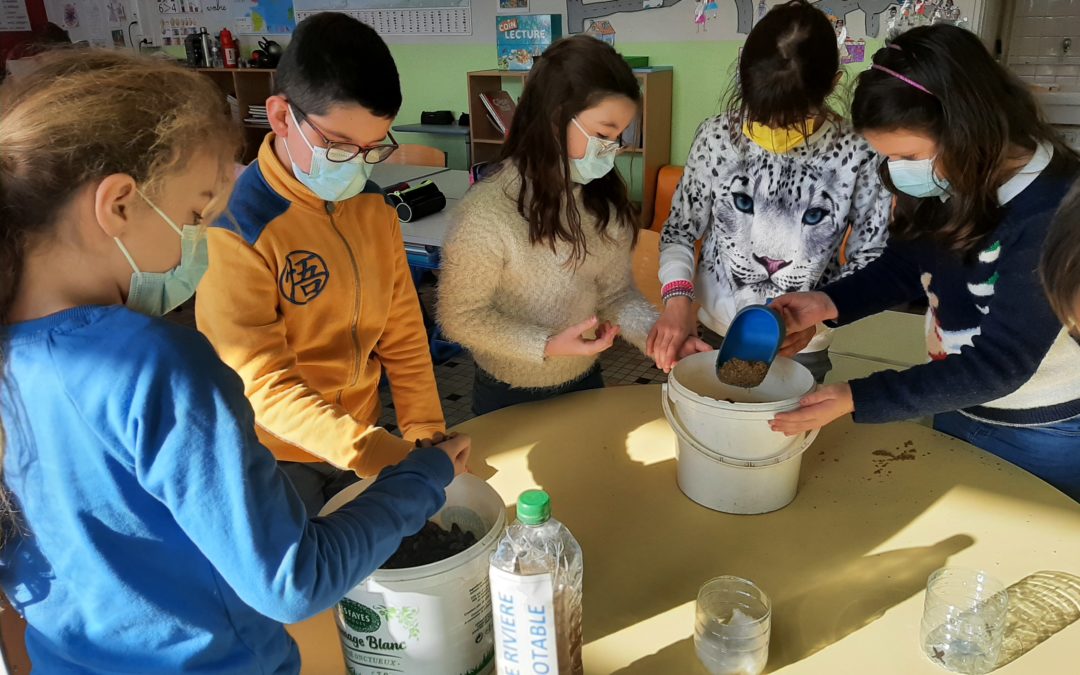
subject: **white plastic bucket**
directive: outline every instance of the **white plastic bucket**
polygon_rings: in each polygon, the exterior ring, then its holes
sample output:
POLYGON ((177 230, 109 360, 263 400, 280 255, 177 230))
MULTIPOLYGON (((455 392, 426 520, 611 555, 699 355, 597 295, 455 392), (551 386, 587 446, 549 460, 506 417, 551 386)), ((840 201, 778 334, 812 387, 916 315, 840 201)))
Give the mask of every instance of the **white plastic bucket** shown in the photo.
POLYGON ((761 385, 749 389, 726 385, 719 381, 715 371, 716 352, 706 352, 693 355, 679 362, 671 372, 665 398, 669 397, 679 419, 690 437, 712 453, 723 457, 751 461, 772 458, 787 454, 803 442, 802 436, 789 437, 770 428, 768 422, 779 412, 799 408, 799 398, 816 388, 811 372, 800 364, 786 357, 777 357, 761 385))
MULTIPOLYGON (((468 473, 458 476, 447 489, 447 503, 431 520, 448 529, 454 524, 476 535, 479 542, 465 551, 437 563, 399 570, 378 570, 347 594, 337 607, 336 618, 348 672, 352 675, 382 675, 386 673, 406 673, 410 675, 483 675, 494 671, 494 643, 488 571, 489 559, 505 529, 506 513, 502 497, 486 482, 468 473)), ((373 484, 370 479, 348 487, 328 502, 320 515, 335 511, 373 484)))
POLYGON ((698 504, 714 510, 734 514, 759 514, 778 510, 789 504, 797 494, 802 455, 818 436, 818 430, 794 437, 797 444, 782 454, 768 459, 751 461, 725 457, 712 452, 691 436, 672 407, 668 397, 669 388, 665 386, 663 405, 667 417, 678 439, 677 454, 677 482, 683 493, 698 504))

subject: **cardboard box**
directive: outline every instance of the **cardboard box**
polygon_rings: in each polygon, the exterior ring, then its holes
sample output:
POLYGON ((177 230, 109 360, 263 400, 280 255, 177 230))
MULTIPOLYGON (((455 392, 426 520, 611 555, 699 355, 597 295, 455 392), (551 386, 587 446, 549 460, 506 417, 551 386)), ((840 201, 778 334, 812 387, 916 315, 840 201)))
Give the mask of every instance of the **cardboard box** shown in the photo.
POLYGON ((531 70, 534 59, 555 41, 562 37, 562 24, 561 15, 543 14, 497 16, 497 34, 498 68, 502 70, 531 70))

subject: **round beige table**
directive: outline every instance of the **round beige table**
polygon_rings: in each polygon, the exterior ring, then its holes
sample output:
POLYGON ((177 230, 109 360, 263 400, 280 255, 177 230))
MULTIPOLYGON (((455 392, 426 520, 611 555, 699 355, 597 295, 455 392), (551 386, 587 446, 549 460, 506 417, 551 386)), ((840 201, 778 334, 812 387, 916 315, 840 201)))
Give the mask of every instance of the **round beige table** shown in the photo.
MULTIPOLYGON (((472 470, 490 482, 511 506, 521 491, 538 486, 551 493, 554 516, 565 522, 583 546, 585 564, 584 653, 587 674, 679 675, 705 673, 696 661, 691 637, 696 593, 702 582, 725 573, 750 578, 767 592, 775 605, 768 672, 837 674, 944 673, 921 654, 918 636, 926 578, 944 564, 984 568, 1008 585, 1039 571, 1080 572, 1080 506, 1038 479, 970 446, 916 424, 856 425, 846 418, 827 427, 804 457, 799 493, 794 502, 776 513, 737 517, 708 510, 687 499, 676 486, 675 439, 661 412, 659 386, 613 387, 505 410, 464 423, 458 430, 473 437, 472 470)), ((1006 674, 1074 673, 1080 660, 1080 623, 1075 623, 995 672, 1006 674)), ((331 611, 290 628, 301 649, 305 675, 339 674, 345 671, 331 611)))

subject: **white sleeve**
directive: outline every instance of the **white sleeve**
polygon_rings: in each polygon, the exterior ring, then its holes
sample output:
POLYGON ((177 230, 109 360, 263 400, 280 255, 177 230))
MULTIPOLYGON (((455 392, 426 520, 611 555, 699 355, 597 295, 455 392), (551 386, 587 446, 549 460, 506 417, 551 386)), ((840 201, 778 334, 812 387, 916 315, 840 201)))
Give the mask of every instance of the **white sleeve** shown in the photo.
POLYGON ((711 118, 700 125, 688 156, 683 175, 673 197, 671 211, 662 231, 660 248, 659 277, 662 285, 679 280, 693 280, 695 269, 695 243, 702 238, 710 225, 713 199, 715 192, 713 170, 722 159, 717 149, 719 136, 724 133, 719 118, 711 118))

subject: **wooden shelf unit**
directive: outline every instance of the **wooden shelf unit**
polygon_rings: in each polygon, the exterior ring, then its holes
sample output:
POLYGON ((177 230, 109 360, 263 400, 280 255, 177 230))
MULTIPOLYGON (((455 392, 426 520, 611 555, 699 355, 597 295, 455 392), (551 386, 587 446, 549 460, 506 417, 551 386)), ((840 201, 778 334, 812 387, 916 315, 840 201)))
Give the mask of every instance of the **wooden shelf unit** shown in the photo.
MULTIPOLYGON (((624 154, 642 155, 642 196, 641 213, 642 223, 646 225, 652 221, 657 179, 660 168, 670 163, 671 141, 673 69, 667 68, 647 68, 633 71, 642 88, 642 148, 627 149, 624 154)), ((504 80, 520 80, 528 76, 528 71, 483 70, 468 73, 469 114, 473 162, 490 162, 498 159, 505 138, 492 123, 480 98, 480 93, 491 93, 505 89, 504 80)))
POLYGON ((263 140, 270 129, 268 125, 260 125, 243 122, 244 118, 250 117, 249 109, 251 105, 265 106, 266 99, 274 92, 275 70, 250 68, 240 69, 207 68, 197 70, 212 80, 223 93, 223 102, 227 113, 229 109, 225 100, 225 95, 234 95, 239 102, 240 122, 243 129, 244 141, 243 161, 245 164, 255 159, 263 140))

